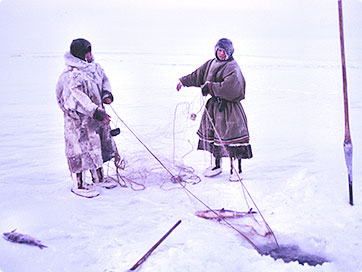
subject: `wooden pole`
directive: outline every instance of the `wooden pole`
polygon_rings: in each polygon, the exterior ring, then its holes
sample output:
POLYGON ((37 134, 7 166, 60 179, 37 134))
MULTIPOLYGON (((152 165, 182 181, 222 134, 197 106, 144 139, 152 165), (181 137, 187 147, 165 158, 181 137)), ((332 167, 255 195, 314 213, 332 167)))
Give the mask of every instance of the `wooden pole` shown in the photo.
POLYGON ((345 158, 348 172, 349 199, 350 205, 353 205, 353 195, 352 184, 353 180, 352 173, 352 159, 353 149, 350 132, 349 121, 348 103, 347 86, 346 66, 345 59, 344 37, 343 28, 342 0, 338 0, 339 18, 340 43, 341 49, 342 72, 343 80, 344 107, 345 130, 344 147, 345 158))
POLYGON ((142 257, 130 270, 134 270, 142 264, 151 254, 163 241, 181 222, 181 220, 179 220, 162 238, 142 257))

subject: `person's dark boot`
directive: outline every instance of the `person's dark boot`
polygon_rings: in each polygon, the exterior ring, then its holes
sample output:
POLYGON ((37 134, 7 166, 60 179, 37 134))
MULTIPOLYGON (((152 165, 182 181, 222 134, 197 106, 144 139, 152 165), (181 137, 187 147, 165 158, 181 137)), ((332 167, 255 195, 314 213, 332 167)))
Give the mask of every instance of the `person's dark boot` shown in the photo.
POLYGON ((230 165, 231 163, 230 170, 230 176, 229 180, 234 182, 235 181, 240 181, 238 180, 242 179, 242 175, 241 159, 230 158, 230 165), (237 169, 236 166, 236 161, 238 162, 237 165, 237 169))
POLYGON ((88 198, 90 198, 98 196, 101 193, 91 186, 86 184, 83 179, 83 175, 82 172, 80 173, 76 173, 76 175, 75 179, 73 183, 73 186, 71 190, 76 195, 88 198))
POLYGON ((95 185, 100 186, 107 189, 111 189, 117 187, 117 182, 116 182, 109 178, 104 178, 103 168, 101 167, 95 170, 96 169, 93 169, 91 170, 92 180, 95 185))

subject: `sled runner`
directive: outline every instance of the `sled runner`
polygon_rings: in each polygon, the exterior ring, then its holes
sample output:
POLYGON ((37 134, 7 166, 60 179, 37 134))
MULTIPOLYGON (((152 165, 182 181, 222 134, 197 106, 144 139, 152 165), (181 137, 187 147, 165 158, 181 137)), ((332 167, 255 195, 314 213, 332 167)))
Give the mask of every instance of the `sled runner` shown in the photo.
POLYGON ((215 210, 197 211, 195 214, 200 217, 207 219, 215 219, 219 220, 225 218, 237 218, 252 214, 253 214, 257 213, 251 209, 247 212, 239 212, 230 210, 226 210, 223 208, 221 209, 215 210))

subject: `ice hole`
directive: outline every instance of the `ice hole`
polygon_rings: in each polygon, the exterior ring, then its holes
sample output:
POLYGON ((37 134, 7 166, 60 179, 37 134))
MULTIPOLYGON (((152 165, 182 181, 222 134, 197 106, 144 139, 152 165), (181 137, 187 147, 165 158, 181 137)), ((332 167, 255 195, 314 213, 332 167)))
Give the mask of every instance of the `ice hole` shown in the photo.
POLYGON ((302 251, 297 245, 282 245, 278 248, 273 248, 266 246, 259 248, 259 253, 262 255, 267 255, 271 256, 274 260, 281 259, 286 263, 297 261, 301 265, 307 264, 313 266, 321 265, 326 262, 330 262, 326 258, 312 254, 307 253, 302 251))

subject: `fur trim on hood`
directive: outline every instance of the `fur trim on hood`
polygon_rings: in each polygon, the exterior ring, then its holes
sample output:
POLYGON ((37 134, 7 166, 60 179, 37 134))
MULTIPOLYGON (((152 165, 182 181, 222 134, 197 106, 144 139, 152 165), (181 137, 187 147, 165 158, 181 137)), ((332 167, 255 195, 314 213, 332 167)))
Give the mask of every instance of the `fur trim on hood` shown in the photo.
POLYGON ((69 52, 69 51, 65 53, 64 57, 66 66, 75 67, 82 70, 89 69, 93 66, 94 60, 93 55, 92 57, 92 61, 89 63, 74 56, 69 52))
POLYGON ((223 38, 219 40, 215 46, 215 55, 217 59, 217 51, 218 49, 222 49, 224 50, 226 54, 226 59, 224 60, 227 60, 231 58, 234 52, 233 44, 232 44, 231 40, 230 40, 226 38, 223 38))

